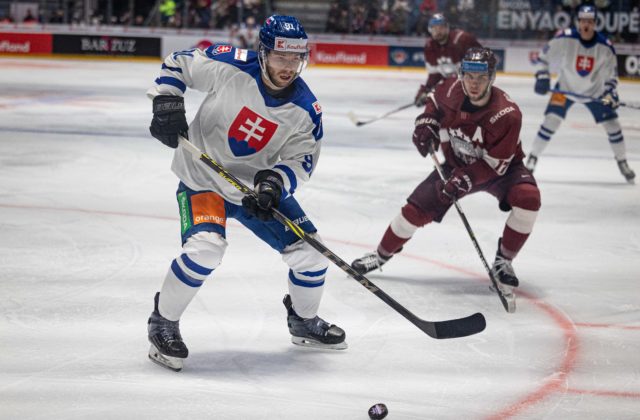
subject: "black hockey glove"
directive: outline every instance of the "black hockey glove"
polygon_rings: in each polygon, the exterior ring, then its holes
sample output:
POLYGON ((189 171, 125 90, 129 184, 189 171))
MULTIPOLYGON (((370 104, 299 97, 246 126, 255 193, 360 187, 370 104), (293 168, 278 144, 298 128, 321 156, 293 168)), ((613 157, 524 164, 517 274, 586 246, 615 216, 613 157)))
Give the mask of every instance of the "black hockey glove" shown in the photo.
POLYGON ((279 204, 282 195, 284 184, 282 177, 276 172, 271 170, 261 170, 254 176, 254 181, 256 196, 250 195, 246 195, 242 200, 242 205, 248 214, 257 218, 263 221, 268 221, 272 219, 272 208, 277 208, 279 204))
POLYGON ((536 79, 534 89, 535 93, 542 95, 544 95, 548 93, 550 89, 550 76, 548 71, 540 70, 535 75, 536 79))
POLYGON ((414 99, 414 103, 416 107, 424 107, 428 98, 429 90, 427 90, 426 85, 420 85, 420 87, 414 99))
POLYGON ((149 129, 152 136, 159 140, 164 144, 172 148, 177 148, 178 144, 178 135, 181 134, 185 136, 188 131, 188 124, 186 120, 184 105, 184 98, 179 96, 163 95, 158 95, 153 100, 153 117, 149 129))
POLYGON ((606 106, 608 106, 615 110, 617 108, 618 108, 620 103, 618 94, 615 88, 610 88, 605 91, 601 98, 602 103, 606 106))
POLYGON ((440 124, 438 121, 428 116, 424 114, 419 115, 415 121, 415 127, 412 139, 420 154, 425 158, 433 146, 433 151, 438 150, 440 142, 439 134, 440 124))

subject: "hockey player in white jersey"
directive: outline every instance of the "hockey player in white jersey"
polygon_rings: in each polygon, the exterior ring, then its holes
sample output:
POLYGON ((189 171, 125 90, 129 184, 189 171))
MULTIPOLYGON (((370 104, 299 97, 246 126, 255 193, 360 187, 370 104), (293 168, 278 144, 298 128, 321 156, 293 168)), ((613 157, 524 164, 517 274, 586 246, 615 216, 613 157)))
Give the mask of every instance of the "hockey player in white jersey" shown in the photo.
POLYGON ((276 208, 307 232, 317 235, 315 228, 293 196, 294 192, 311 177, 319 157, 322 134, 322 111, 317 100, 300 76, 308 58, 307 35, 296 18, 288 16, 270 16, 259 32, 260 44, 257 52, 220 45, 173 53, 164 60, 160 76, 147 95, 153 99, 153 117, 150 129, 152 135, 175 150, 172 169, 180 180, 177 195, 181 222, 182 252, 171 263, 160 292, 156 294, 154 310, 148 322, 148 336, 151 346, 149 357, 154 361, 176 371, 181 369, 188 352, 179 330, 179 320, 195 294, 220 263, 227 247, 226 218, 234 218, 281 254, 283 261, 289 266, 288 281, 289 292, 284 299, 289 330, 294 344, 335 349, 346 349, 345 334, 341 328, 326 322, 317 315, 328 265, 324 256, 272 218, 271 209, 276 208), (194 160, 188 152, 179 147, 178 136, 188 132, 189 140, 245 183, 255 185, 256 197, 244 196, 216 173, 194 160), (187 88, 203 91, 207 94, 190 126, 186 123, 183 96, 187 88))
POLYGON ((601 124, 607 133, 609 142, 621 173, 630 184, 634 182, 635 174, 628 165, 622 129, 615 110, 619 103, 617 88, 618 80, 616 55, 612 43, 602 34, 595 30, 597 11, 593 5, 583 5, 578 10, 578 28, 568 28, 558 33, 543 49, 538 62, 539 69, 536 74, 535 92, 542 95, 547 94, 550 89, 550 66, 555 68, 559 76, 554 90, 574 93, 575 96, 553 92, 545 112, 545 118, 537 134, 527 161, 526 166, 533 171, 540 156, 561 124, 569 108, 576 102, 584 103, 594 117, 596 123, 601 124), (586 98, 599 98, 592 100, 586 98))

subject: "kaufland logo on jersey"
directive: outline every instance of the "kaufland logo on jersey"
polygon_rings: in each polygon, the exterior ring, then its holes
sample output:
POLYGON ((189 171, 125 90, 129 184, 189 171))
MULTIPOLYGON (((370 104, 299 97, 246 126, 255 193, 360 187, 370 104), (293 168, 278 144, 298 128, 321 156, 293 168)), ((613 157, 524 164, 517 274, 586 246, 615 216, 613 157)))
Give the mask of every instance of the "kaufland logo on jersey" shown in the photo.
POLYGON ((576 59, 576 70, 579 75, 583 77, 589 75, 593 69, 594 65, 594 58, 589 56, 578 55, 576 59))
POLYGON ((243 107, 238 114, 231 125, 228 132, 228 143, 232 152, 236 156, 247 156, 258 152, 264 148, 272 138, 279 125, 268 120, 246 107, 243 107))

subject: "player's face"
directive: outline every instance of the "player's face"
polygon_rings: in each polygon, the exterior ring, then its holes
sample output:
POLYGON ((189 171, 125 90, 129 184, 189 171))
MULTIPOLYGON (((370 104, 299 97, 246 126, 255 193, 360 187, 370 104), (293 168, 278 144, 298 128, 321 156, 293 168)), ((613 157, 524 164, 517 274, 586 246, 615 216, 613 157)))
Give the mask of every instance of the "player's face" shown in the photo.
POLYGON ((463 76, 463 81, 466 92, 469 98, 473 102, 482 99, 486 92, 490 82, 490 78, 487 73, 469 72, 465 72, 463 76))
POLYGON ((429 28, 429 32, 434 40, 439 43, 445 43, 447 39, 449 31, 449 27, 446 25, 434 25, 429 28))
POLYGON ((582 39, 586 41, 590 40, 594 37, 596 23, 594 19, 578 19, 578 31, 582 39))
POLYGON ((266 66, 272 82, 279 88, 285 88, 294 80, 303 63, 304 59, 303 55, 298 53, 283 52, 277 51, 270 51, 268 54, 266 66))

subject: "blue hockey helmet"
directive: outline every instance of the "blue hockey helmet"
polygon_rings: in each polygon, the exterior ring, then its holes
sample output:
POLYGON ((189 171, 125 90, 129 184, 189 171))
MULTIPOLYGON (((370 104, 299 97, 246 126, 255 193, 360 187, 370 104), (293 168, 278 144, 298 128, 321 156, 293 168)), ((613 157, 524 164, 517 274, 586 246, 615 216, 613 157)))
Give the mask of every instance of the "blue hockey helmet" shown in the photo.
POLYGON ((581 6, 580 6, 578 10, 577 17, 579 19, 591 19, 596 20, 597 16, 597 9, 595 6, 586 4, 581 6))
POLYGON ((260 64, 263 76, 275 86, 267 70, 268 52, 275 51, 286 53, 299 54, 299 64, 294 79, 299 75, 306 65, 309 53, 308 44, 308 37, 304 29, 298 20, 293 16, 272 15, 266 19, 260 30, 259 35, 260 42, 258 52, 260 64))
POLYGON ((441 13, 436 13, 429 19, 428 24, 428 28, 433 28, 431 27, 441 25, 445 26, 449 26, 449 23, 446 17, 441 13))

